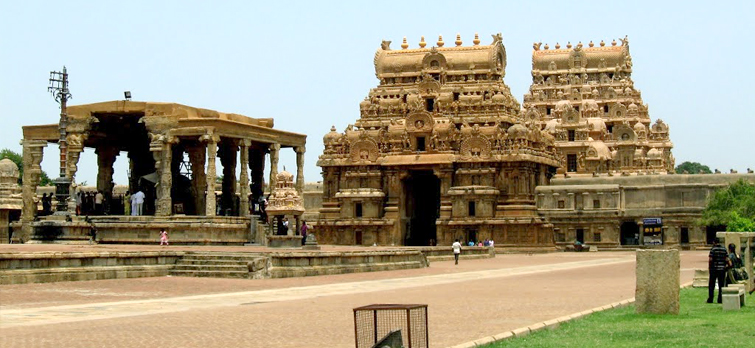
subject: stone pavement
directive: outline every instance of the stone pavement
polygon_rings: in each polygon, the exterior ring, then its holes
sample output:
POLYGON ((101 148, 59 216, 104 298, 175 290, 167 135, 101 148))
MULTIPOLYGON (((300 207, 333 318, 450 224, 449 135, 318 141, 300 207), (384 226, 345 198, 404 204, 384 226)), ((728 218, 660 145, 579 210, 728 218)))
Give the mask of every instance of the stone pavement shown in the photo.
MULTIPOLYGON (((458 267, 451 262, 435 262, 425 269, 286 279, 249 280, 182 278, 174 277, 0 286, 0 347, 228 347, 354 347, 353 308, 372 303, 425 303, 429 305, 430 343, 432 347, 446 347, 606 304, 634 297, 634 252, 611 252, 606 253, 562 253, 529 255, 498 255, 495 259, 463 260, 458 267)), ((705 267, 707 252, 682 252, 681 282, 691 281, 694 268, 705 267)))

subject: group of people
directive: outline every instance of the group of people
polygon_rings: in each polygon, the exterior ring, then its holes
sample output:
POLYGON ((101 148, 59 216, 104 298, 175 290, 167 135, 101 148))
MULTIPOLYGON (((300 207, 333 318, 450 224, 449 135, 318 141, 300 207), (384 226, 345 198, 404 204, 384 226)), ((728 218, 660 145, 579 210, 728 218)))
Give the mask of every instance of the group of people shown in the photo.
POLYGON ((143 215, 143 207, 145 200, 145 194, 140 190, 136 191, 138 192, 131 194, 128 190, 124 196, 124 214, 126 215, 139 216, 143 215))
POLYGON ((110 209, 107 209, 102 191, 88 192, 78 191, 75 195, 76 209, 77 215, 103 215, 110 209))
MULTIPOLYGON (((726 248, 716 239, 709 253, 709 278, 707 303, 713 303, 713 299, 716 283, 718 284, 718 292, 717 303, 722 303, 722 288, 728 285, 741 280, 746 280, 749 275, 743 270, 744 264, 741 258, 736 252, 736 245, 732 243, 728 245, 728 253, 726 248)), ((751 295, 755 290, 753 288, 750 292, 751 295)))
POLYGON ((494 247, 494 241, 491 239, 486 239, 483 241, 479 241, 476 243, 472 240, 468 241, 467 246, 489 247, 494 247))

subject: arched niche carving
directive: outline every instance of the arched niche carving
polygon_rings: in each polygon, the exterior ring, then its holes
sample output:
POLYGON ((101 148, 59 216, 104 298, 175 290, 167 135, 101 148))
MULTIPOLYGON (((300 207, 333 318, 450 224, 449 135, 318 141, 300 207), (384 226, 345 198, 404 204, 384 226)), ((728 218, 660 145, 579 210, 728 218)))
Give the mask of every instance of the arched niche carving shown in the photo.
POLYGON ((472 135, 464 138, 460 145, 460 153, 463 158, 469 159, 480 158, 478 159, 489 158, 491 155, 491 144, 489 140, 485 137, 481 135, 472 135))
POLYGON ((352 144, 350 154, 350 158, 352 162, 375 162, 379 155, 379 149, 377 144, 374 139, 368 138, 364 138, 359 140, 352 144))
POLYGON ((423 69, 428 70, 435 70, 435 71, 448 68, 447 61, 444 55, 433 49, 423 57, 422 63, 423 69))
POLYGON ((413 133, 422 132, 432 132, 434 125, 434 120, 432 116, 429 112, 425 111, 411 112, 405 119, 405 123, 407 132, 413 133))

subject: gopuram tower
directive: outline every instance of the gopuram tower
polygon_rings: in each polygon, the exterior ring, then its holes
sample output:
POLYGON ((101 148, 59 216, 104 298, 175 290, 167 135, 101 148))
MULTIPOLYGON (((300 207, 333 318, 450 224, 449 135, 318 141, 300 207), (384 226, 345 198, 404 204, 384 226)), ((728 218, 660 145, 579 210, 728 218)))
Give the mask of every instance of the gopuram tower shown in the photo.
POLYGON ((649 117, 648 106, 643 103, 640 91, 635 89, 632 77, 632 60, 629 50, 628 38, 623 38, 619 46, 615 40, 608 45, 602 41, 596 46, 592 41, 585 47, 581 42, 574 46, 569 43, 564 49, 558 43, 553 50, 546 44, 541 49, 541 43, 535 43, 532 58, 532 73, 533 81, 529 91, 524 97, 524 109, 528 117, 540 119, 542 128, 555 137, 561 160, 560 173, 579 174, 620 173, 627 175, 633 173, 674 173, 674 160, 671 150, 673 146, 669 138, 669 127, 659 119, 652 123, 649 117))
POLYGON ((482 45, 476 34, 472 46, 463 46, 460 36, 447 47, 442 38, 429 48, 423 37, 418 48, 409 49, 405 37, 400 50, 390 49, 390 41, 383 41, 374 58, 375 73, 379 83, 360 104, 360 118, 341 133, 332 128, 323 138, 325 149, 318 162, 323 174, 323 204, 315 230, 320 243, 356 245, 450 245, 456 237, 463 241, 493 239, 497 246, 554 246, 552 226, 536 215, 535 186, 547 184, 560 164, 553 137, 541 131, 536 118, 525 118, 504 80, 507 55, 499 33, 489 45, 482 45))

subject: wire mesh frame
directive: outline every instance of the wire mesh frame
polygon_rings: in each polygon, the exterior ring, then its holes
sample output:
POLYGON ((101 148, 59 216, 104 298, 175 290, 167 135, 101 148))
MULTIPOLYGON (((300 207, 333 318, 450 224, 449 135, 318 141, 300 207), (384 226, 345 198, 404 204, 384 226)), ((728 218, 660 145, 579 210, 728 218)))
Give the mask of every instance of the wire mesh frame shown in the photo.
POLYGON ((385 304, 375 304, 354 309, 355 333, 356 348, 370 348, 387 334, 394 330, 401 330, 404 345, 408 348, 429 348, 429 341, 427 305, 385 304))

